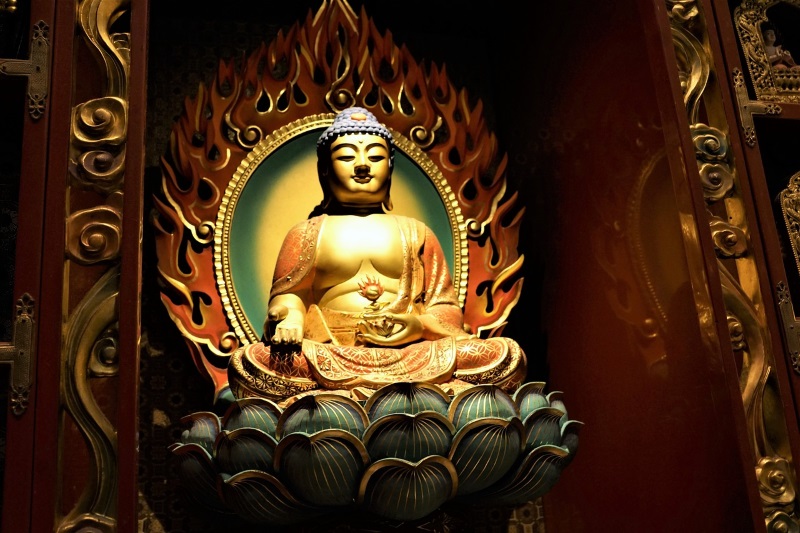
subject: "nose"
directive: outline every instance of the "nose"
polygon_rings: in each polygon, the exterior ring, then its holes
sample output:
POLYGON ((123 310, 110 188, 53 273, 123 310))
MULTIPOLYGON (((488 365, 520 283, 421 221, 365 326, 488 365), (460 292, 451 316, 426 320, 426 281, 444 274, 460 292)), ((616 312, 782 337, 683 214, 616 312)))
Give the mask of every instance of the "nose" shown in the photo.
POLYGON ((356 156, 356 158, 354 170, 357 172, 368 172, 370 168, 369 160, 365 154, 361 153, 356 156))

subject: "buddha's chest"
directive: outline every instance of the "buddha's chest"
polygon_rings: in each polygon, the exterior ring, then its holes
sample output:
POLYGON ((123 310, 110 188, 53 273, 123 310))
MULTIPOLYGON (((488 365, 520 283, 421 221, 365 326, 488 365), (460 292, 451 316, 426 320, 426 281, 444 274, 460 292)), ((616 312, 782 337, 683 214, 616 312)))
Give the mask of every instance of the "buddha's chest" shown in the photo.
POLYGON ((397 223, 392 217, 375 215, 366 217, 348 216, 328 217, 323 228, 318 245, 316 261, 317 276, 334 276, 339 279, 352 277, 366 265, 380 274, 389 278, 398 279, 402 273, 404 260, 403 241, 397 223))

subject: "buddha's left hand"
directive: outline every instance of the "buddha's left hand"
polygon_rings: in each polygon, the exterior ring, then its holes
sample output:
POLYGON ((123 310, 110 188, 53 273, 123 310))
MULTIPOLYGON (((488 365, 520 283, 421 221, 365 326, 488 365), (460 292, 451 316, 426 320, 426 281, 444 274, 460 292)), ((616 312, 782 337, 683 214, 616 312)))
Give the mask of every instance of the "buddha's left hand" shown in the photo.
POLYGON ((406 344, 422 339, 424 329, 421 321, 416 315, 408 314, 382 313, 365 314, 362 321, 358 324, 359 331, 358 338, 366 343, 383 346, 397 346, 406 344))

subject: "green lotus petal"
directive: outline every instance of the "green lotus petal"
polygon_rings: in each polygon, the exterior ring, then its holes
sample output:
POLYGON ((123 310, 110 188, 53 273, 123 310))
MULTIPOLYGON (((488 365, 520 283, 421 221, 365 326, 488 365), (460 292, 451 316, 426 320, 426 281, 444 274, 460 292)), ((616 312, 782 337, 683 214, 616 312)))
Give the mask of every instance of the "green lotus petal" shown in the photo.
POLYGON ((185 425, 190 425, 190 429, 183 431, 181 437, 181 444, 198 444, 207 450, 210 454, 213 450, 213 446, 218 434, 221 430, 221 425, 219 417, 215 413, 209 412, 197 412, 186 416, 181 419, 181 423, 185 425))
POLYGON ((499 505, 518 505, 536 499, 550 490, 558 480, 565 466, 564 462, 569 454, 568 450, 557 446, 545 445, 532 450, 525 458, 517 469, 513 470, 497 483, 485 491, 474 494, 474 499, 484 504, 499 505))
POLYGON ((552 407, 544 407, 535 410, 525 419, 523 423, 526 429, 526 449, 530 450, 542 445, 555 445, 557 446, 561 444, 561 429, 560 420, 564 412, 552 407))
POLYGON ((563 412, 560 423, 563 426, 569 419, 566 407, 564 403, 561 399, 563 393, 559 391, 554 391, 547 395, 547 399, 551 407, 558 409, 563 412))
POLYGON ((367 429, 363 438, 364 443, 371 459, 375 460, 394 457, 411 461, 418 461, 430 455, 446 455, 449 449, 455 429, 451 422, 440 413, 428 411, 414 415, 406 414, 396 414, 386 415, 371 424, 367 429))
POLYGON ((249 427, 256 428, 270 435, 275 435, 276 426, 282 410, 273 402, 264 398, 252 397, 237 400, 230 405, 222 420, 222 424, 225 430, 232 431, 241 428, 249 427))
POLYGON ((226 510, 217 491, 217 482, 218 476, 209 453, 204 447, 196 443, 184 444, 174 443, 168 449, 178 457, 178 478, 180 483, 191 497, 201 505, 218 510, 226 510))
POLYGON ((543 392, 546 384, 545 382, 529 382, 524 384, 512 395, 515 402, 519 407, 521 419, 525 419, 531 412, 540 407, 545 407, 550 405, 543 392))
POLYGON ((376 420, 383 416, 400 413, 415 414, 425 411, 433 411, 446 416, 450 401, 450 397, 439 387, 433 384, 414 382, 399 382, 382 387, 371 396, 366 403, 365 408, 371 420, 376 420))
POLYGON ((293 524, 319 516, 325 511, 304 503, 295 498, 280 481, 272 474, 254 470, 242 472, 225 480, 220 480, 219 490, 228 506, 236 513, 251 522, 260 524, 283 525, 293 524))
POLYGON ((578 436, 580 429, 585 425, 581 422, 572 420, 567 422, 562 428, 561 433, 561 446, 565 448, 569 451, 569 457, 566 458, 564 466, 569 464, 577 453, 579 440, 578 436))
POLYGON ((440 456, 430 456, 416 463, 397 459, 384 459, 374 462, 365 472, 359 488, 358 501, 369 511, 379 516, 395 520, 410 521, 426 516, 454 496, 458 483, 456 471, 450 460, 440 456))
POLYGON ((293 493, 313 504, 323 506, 339 506, 353 503, 361 473, 369 461, 369 457, 362 442, 348 431, 330 429, 310 435, 295 432, 280 441, 275 451, 274 463, 275 469, 293 493))
POLYGON ((273 437, 255 428, 242 428, 232 431, 224 431, 220 433, 215 444, 215 455, 220 471, 233 474, 247 470, 260 470, 266 472, 272 472, 274 453, 277 442, 273 437))
POLYGON ((496 385, 478 385, 464 390, 455 397, 450 406, 448 416, 458 430, 468 423, 481 418, 497 418, 510 419, 519 416, 519 409, 509 395, 496 385))
POLYGON ((320 394, 316 395, 305 396, 289 406, 280 417, 276 429, 276 433, 278 440, 293 433, 313 434, 328 429, 338 429, 346 431, 360 438, 363 434, 364 430, 368 423, 368 418, 363 408, 355 401, 345 397, 333 394, 320 394))
POLYGON ((519 419, 482 418, 467 424, 456 434, 449 457, 452 461, 458 474, 458 495, 469 494, 487 488, 503 477, 520 457, 525 429, 519 419))

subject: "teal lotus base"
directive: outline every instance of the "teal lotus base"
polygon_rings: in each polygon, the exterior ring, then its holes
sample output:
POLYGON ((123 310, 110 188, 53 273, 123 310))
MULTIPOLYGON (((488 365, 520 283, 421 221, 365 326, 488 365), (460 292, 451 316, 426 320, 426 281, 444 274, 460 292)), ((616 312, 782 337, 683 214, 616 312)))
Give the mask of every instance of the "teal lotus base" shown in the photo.
POLYGON ((236 514, 253 523, 279 525, 295 524, 354 507, 388 520, 411 521, 426 517, 447 502, 475 502, 484 505, 519 505, 543 495, 552 488, 577 451, 580 422, 569 420, 558 391, 544 395, 544 383, 534 382, 523 384, 512 396, 493 385, 476 385, 451 398, 438 386, 419 383, 396 383, 378 390, 365 403, 332 393, 302 397, 283 410, 267 399, 248 398, 235 401, 222 418, 211 412, 194 413, 183 420, 191 426, 170 449, 178 457, 181 482, 194 499, 208 508, 236 514))

